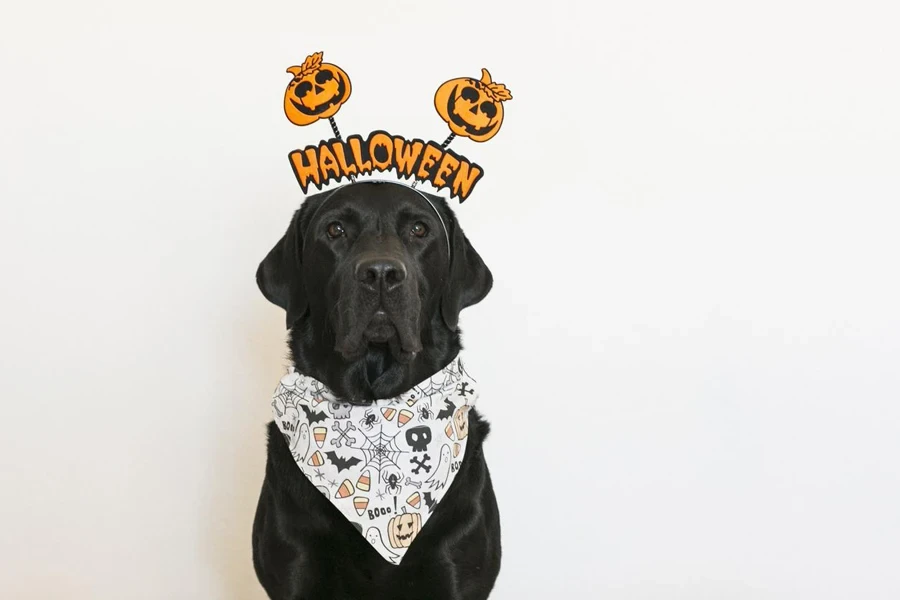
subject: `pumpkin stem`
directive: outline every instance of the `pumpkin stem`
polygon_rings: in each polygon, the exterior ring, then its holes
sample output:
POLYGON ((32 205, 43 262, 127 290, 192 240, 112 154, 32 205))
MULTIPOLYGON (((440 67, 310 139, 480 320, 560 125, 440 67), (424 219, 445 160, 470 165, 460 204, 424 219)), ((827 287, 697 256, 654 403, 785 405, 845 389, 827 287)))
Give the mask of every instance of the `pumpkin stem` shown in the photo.
POLYGON ((483 85, 483 89, 488 96, 495 102, 502 102, 512 99, 512 96, 507 87, 503 84, 497 83, 492 81, 490 74, 485 68, 482 68, 482 75, 481 82, 483 85))
POLYGON ((317 52, 308 56, 301 66, 293 66, 287 69, 287 71, 296 77, 303 77, 312 73, 319 69, 322 63, 323 53, 321 52, 317 52))
POLYGON ((323 52, 319 51, 321 52, 316 52, 308 56, 304 62, 303 67, 304 71, 311 72, 317 69, 321 66, 323 57, 323 52))

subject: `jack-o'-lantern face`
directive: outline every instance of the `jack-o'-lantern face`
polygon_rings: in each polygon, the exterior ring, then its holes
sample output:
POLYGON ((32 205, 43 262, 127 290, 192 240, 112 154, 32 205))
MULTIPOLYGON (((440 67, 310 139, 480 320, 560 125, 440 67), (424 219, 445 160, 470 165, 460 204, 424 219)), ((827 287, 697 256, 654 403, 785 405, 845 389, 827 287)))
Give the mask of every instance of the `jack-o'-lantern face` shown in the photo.
POLYGON ((389 542, 392 548, 408 548, 421 530, 421 515, 418 513, 401 513, 391 519, 388 524, 389 542))
POLYGON ((480 80, 469 78, 460 78, 449 80, 440 86, 435 95, 435 108, 444 121, 447 122, 452 132, 461 136, 468 137, 474 141, 483 142, 496 135, 503 121, 503 102, 513 98, 505 85, 492 82, 490 74, 486 69, 482 69, 482 76, 480 80))
POLYGON ((293 66, 286 70, 294 76, 287 87, 284 98, 284 108, 287 118, 296 125, 308 125, 320 119, 332 117, 349 97, 351 92, 351 86, 349 78, 343 70, 335 65, 322 62, 322 51, 309 56, 301 66, 293 66))
POLYGON ((460 406, 455 412, 453 416, 453 424, 457 435, 457 439, 461 440, 466 438, 469 432, 469 421, 468 416, 469 406, 460 406))

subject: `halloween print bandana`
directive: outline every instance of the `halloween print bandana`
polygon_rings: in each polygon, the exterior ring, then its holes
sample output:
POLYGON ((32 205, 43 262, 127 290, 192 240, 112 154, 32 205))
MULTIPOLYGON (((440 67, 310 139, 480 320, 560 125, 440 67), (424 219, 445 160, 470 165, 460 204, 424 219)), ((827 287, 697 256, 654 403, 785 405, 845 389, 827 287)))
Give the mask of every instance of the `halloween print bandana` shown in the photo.
POLYGON ((458 356, 439 372, 395 398, 378 400, 370 405, 354 405, 340 401, 321 382, 292 370, 282 378, 273 398, 274 419, 302 472, 341 512, 386 560, 394 564, 399 563, 452 483, 464 458, 469 431, 468 412, 474 405, 477 397, 475 382, 466 372, 458 356))

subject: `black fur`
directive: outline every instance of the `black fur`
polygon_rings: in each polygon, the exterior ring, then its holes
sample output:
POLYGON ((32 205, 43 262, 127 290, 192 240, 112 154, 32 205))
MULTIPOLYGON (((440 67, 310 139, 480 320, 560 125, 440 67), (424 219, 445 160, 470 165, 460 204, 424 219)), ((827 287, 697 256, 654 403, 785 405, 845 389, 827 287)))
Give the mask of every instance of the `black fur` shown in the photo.
MULTIPOLYGON (((298 370, 321 381, 346 400, 357 403, 396 396, 446 366, 458 353, 462 344, 457 326, 459 311, 485 298, 492 284, 492 275, 463 233, 444 199, 428 195, 446 225, 452 251, 447 255, 447 238, 433 210, 418 193, 402 185, 359 183, 309 197, 294 216, 286 234, 260 265, 256 279, 265 297, 286 310, 292 357, 298 370), (389 292, 387 283, 373 286, 360 275, 359 265, 373 258, 402 263, 407 276, 389 292), (339 221, 347 234, 336 238, 327 235, 328 224, 339 221), (408 233, 414 223, 425 223, 429 232, 423 239, 408 233)), ((253 559, 258 578, 272 600, 486 600, 499 571, 501 550, 498 508, 481 447, 490 427, 474 410, 470 412, 470 433, 466 454, 458 475, 398 567, 388 563, 300 471, 274 422, 269 424, 268 461, 253 530, 253 559)))

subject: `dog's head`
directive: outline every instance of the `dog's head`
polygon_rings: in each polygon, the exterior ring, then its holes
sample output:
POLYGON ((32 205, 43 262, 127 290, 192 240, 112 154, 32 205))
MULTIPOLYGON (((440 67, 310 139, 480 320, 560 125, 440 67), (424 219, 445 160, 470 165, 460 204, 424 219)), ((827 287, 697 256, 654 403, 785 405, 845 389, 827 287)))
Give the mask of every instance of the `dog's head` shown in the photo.
POLYGON ((394 396, 445 365, 459 350, 458 317, 461 310, 484 299, 492 285, 492 275, 465 236, 443 198, 423 194, 402 184, 368 182, 351 184, 309 197, 295 214, 286 233, 264 259, 257 270, 257 283, 267 299, 286 310, 294 361, 302 371, 328 384, 335 392, 352 401, 394 396))

